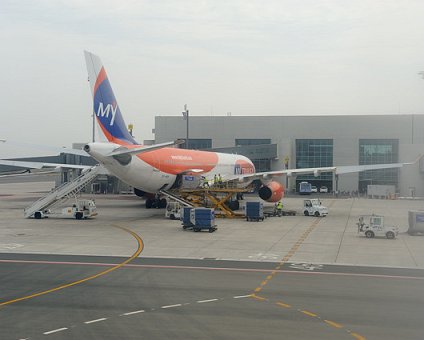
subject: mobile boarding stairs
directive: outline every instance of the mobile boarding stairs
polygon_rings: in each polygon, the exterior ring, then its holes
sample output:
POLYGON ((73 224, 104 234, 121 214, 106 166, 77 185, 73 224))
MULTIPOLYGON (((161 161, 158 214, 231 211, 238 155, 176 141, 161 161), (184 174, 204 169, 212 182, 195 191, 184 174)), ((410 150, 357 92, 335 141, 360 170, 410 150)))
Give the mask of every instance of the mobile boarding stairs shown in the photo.
POLYGON ((37 211, 44 211, 56 204, 60 202, 76 196, 82 189, 96 178, 100 174, 105 173, 105 169, 101 165, 96 165, 84 172, 78 177, 72 181, 64 183, 61 185, 55 188, 45 196, 41 198, 28 207, 24 210, 24 214, 25 218, 29 218, 34 216, 37 211))

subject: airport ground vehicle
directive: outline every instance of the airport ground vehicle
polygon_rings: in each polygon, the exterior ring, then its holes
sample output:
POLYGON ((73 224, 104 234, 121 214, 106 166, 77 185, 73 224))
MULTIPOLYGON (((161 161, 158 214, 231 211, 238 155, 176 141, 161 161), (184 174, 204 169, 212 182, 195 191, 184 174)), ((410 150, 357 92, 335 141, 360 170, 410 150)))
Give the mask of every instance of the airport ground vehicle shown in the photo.
POLYGON ((398 227, 394 226, 388 226, 384 224, 384 216, 378 215, 364 215, 360 216, 357 224, 358 228, 358 233, 364 235, 368 238, 373 238, 376 236, 380 236, 385 237, 389 239, 394 239, 398 234, 398 227))
POLYGON ((317 193, 318 191, 317 187, 315 186, 311 186, 311 193, 317 193))
POLYGON ((54 210, 48 209, 41 211, 36 211, 33 216, 36 219, 46 218, 51 217, 55 217, 74 218, 78 220, 90 218, 96 216, 97 212, 95 202, 92 200, 78 200, 70 207, 65 207, 58 211, 54 210))
POLYGON ((318 199, 306 199, 308 200, 304 200, 303 209, 304 215, 307 216, 315 216, 317 217, 322 216, 326 216, 328 213, 328 208, 324 206, 322 206, 321 201, 318 199))
POLYGON ((166 208, 165 215, 166 218, 170 218, 171 220, 180 219, 181 217, 181 206, 179 202, 172 201, 168 201, 166 208))
POLYGON ((299 194, 304 195, 310 195, 311 193, 311 183, 307 182, 301 182, 299 185, 299 194))
POLYGON ((321 186, 319 190, 320 193, 328 193, 328 188, 325 186, 321 186))

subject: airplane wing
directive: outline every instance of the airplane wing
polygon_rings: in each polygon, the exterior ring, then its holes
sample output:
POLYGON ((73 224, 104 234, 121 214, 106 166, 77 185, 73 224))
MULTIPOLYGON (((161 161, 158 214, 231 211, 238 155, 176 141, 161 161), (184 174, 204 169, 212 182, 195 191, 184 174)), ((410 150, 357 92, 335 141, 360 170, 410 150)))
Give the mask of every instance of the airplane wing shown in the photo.
POLYGON ((368 165, 346 166, 341 166, 336 168, 336 172, 334 172, 338 175, 341 174, 352 173, 370 170, 388 169, 391 168, 400 168, 404 165, 414 164, 412 163, 393 163, 391 164, 382 164, 368 165))
POLYGON ((226 181, 237 180, 241 181, 245 181, 259 179, 269 179, 275 176, 284 176, 284 175, 289 177, 294 176, 308 174, 313 174, 318 177, 322 172, 334 172, 336 169, 336 167, 322 167, 320 168, 310 168, 292 169, 276 170, 278 171, 261 172, 250 174, 246 174, 227 176, 222 180, 226 181))
POLYGON ((66 164, 58 163, 36 162, 26 161, 22 161, 2 160, 0 158, 0 165, 4 165, 24 168, 31 169, 56 168, 55 169, 61 168, 74 169, 88 169, 92 167, 93 166, 83 165, 66 164))
POLYGON ((332 172, 337 175, 360 172, 364 171, 384 169, 399 168, 403 167, 405 165, 409 165, 414 164, 423 156, 419 156, 414 162, 400 163, 379 164, 369 165, 340 166, 325 167, 309 168, 291 169, 287 169, 267 172, 262 172, 250 174, 244 174, 238 175, 228 176, 223 179, 225 181, 239 180, 240 181, 248 181, 258 179, 270 179, 275 176, 286 176, 290 177, 299 175, 312 174, 317 177, 322 173, 328 172, 332 172))
POLYGON ((47 152, 51 152, 57 154, 63 153, 89 157, 91 156, 81 149, 75 149, 64 147, 58 147, 24 142, 12 140, 0 139, 0 142, 6 143, 6 147, 16 147, 26 149, 44 150, 47 152))
POLYGON ((57 174, 57 169, 52 170, 44 171, 31 172, 27 170, 26 170, 22 172, 8 173, 4 174, 0 173, 0 178, 6 178, 23 177, 47 175, 53 174, 57 174))

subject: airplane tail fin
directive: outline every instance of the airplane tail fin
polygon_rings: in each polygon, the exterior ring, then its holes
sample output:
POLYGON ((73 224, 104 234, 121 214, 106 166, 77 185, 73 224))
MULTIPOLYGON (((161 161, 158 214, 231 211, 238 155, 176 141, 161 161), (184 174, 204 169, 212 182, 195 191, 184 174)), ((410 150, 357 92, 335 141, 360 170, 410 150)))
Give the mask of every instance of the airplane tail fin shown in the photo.
POLYGON ((89 78, 90 86, 93 98, 93 113, 95 117, 97 132, 96 140, 101 141, 108 141, 123 145, 133 145, 138 144, 134 138, 131 135, 128 130, 115 97, 103 65, 99 57, 89 52, 84 51, 89 78))

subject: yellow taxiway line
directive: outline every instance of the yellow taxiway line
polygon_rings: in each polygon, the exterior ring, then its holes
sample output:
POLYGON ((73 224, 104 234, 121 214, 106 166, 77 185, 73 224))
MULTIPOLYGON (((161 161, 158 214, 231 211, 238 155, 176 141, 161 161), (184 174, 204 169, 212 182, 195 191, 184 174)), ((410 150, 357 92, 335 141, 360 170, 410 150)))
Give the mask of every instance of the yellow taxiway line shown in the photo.
POLYGON ((17 302, 34 298, 40 296, 48 294, 54 292, 77 285, 97 278, 107 274, 127 264, 139 256, 143 249, 144 245, 143 240, 134 232, 124 227, 117 225, 112 225, 113 227, 118 228, 132 235, 137 241, 138 247, 134 254, 123 262, 94 275, 66 284, 53 288, 43 291, 22 297, 2 302, 0 302, 0 307, 12 304, 17 302))

